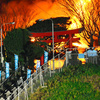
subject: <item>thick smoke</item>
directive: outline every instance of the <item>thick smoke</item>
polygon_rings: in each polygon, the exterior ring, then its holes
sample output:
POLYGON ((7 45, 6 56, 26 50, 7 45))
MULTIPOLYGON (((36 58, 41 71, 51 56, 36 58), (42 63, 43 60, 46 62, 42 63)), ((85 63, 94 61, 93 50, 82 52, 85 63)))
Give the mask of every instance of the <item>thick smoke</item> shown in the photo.
POLYGON ((56 2, 56 0, 1 0, 0 3, 0 20, 1 20, 0 24, 5 23, 12 22, 12 21, 16 22, 16 26, 15 26, 16 28, 20 27, 23 28, 28 27, 34 23, 35 21, 36 20, 40 18, 44 18, 44 19, 48 18, 53 17, 53 15, 52 13, 50 17, 50 13, 52 12, 48 13, 48 11, 50 11, 56 2))

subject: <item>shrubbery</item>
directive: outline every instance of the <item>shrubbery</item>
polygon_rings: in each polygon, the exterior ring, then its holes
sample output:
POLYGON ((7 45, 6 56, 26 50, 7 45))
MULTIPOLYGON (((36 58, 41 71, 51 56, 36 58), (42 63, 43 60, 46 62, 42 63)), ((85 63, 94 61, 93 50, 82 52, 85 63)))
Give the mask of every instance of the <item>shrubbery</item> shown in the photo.
POLYGON ((84 64, 86 65, 74 65, 76 66, 71 65, 62 69, 64 70, 60 73, 57 73, 53 76, 55 77, 50 78, 47 83, 47 88, 39 88, 36 93, 30 94, 32 95, 28 98, 31 100, 100 100, 100 66, 98 65, 88 64, 84 64))

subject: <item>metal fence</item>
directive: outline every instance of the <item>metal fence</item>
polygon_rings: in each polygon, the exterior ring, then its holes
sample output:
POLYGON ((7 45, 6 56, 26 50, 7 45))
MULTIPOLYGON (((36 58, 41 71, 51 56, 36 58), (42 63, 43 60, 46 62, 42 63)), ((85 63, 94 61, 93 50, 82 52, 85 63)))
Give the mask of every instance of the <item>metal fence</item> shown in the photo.
POLYGON ((7 95, 7 100, 28 100, 28 96, 29 97, 31 93, 35 92, 40 86, 44 88, 45 86, 46 88, 46 83, 48 79, 48 78, 52 77, 55 73, 63 71, 62 70, 62 66, 64 66, 65 62, 65 52, 62 53, 64 54, 61 53, 55 56, 54 60, 54 64, 55 68, 53 71, 53 59, 50 60, 39 68, 36 73, 35 71, 28 80, 27 78, 24 82, 22 80, 20 86, 17 87, 13 92, 13 93, 7 95))
MULTIPOLYGON (((28 80, 27 78, 24 82, 23 80, 19 81, 20 85, 16 88, 12 90, 14 91, 11 93, 10 94, 7 90, 6 97, 7 95, 7 100, 28 100, 28 96, 29 97, 31 93, 35 92, 37 89, 38 88, 41 86, 42 87, 46 87, 47 83, 46 85, 47 80, 51 77, 56 73, 57 73, 61 72, 63 68, 71 64, 74 65, 80 63, 78 64, 82 64, 82 60, 81 62, 78 58, 78 54, 80 54, 76 51, 78 50, 71 51, 73 52, 69 51, 68 50, 68 49, 61 51, 60 52, 60 53, 56 55, 54 59, 54 64, 55 68, 53 71, 53 59, 50 60, 39 68, 36 73, 35 71, 28 80)), ((100 62, 100 58, 99 53, 97 56, 91 57, 89 58, 87 55, 87 53, 84 53, 84 57, 85 63, 90 63, 99 64, 100 62)))

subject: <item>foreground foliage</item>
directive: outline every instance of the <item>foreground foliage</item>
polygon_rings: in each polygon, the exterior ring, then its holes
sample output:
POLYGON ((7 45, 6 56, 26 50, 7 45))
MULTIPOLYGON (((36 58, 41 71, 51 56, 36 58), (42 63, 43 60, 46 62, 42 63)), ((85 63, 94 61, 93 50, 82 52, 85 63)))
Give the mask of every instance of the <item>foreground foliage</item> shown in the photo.
POLYGON ((98 65, 88 64, 84 64, 86 65, 74 65, 76 66, 71 65, 62 69, 64 70, 60 73, 57 73, 53 76, 55 77, 50 78, 47 83, 47 88, 39 88, 36 93, 31 94, 31 97, 30 95, 29 100, 100 100, 100 66, 98 65))
MULTIPOLYGON (((46 44, 45 42, 40 42, 36 41, 33 43, 31 42, 30 37, 30 32, 26 29, 22 29, 18 28, 20 29, 15 29, 11 31, 8 31, 6 36, 3 41, 4 43, 4 49, 3 54, 4 52, 5 61, 10 62, 13 64, 14 62, 14 54, 17 54, 18 55, 20 64, 26 66, 25 68, 27 68, 28 65, 30 69, 33 70, 34 70, 34 62, 33 64, 34 59, 39 59, 42 55, 44 52, 44 48, 40 46, 44 46, 45 48, 46 44), (27 61, 27 65, 26 63, 27 61)), ((12 67, 14 67, 13 65, 12 67)))

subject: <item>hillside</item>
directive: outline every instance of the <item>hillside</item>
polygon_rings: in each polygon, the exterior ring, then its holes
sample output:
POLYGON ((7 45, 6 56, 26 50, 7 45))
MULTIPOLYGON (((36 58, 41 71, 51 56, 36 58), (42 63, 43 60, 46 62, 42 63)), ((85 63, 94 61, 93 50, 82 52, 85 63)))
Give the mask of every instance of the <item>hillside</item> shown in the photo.
POLYGON ((30 95, 29 100, 100 100, 100 66, 98 65, 89 64, 86 64, 82 65, 74 65, 76 66, 69 65, 68 67, 64 67, 62 72, 61 73, 57 73, 51 78, 50 78, 46 84, 47 84, 47 87, 45 88, 41 88, 41 87, 34 93, 30 95))

